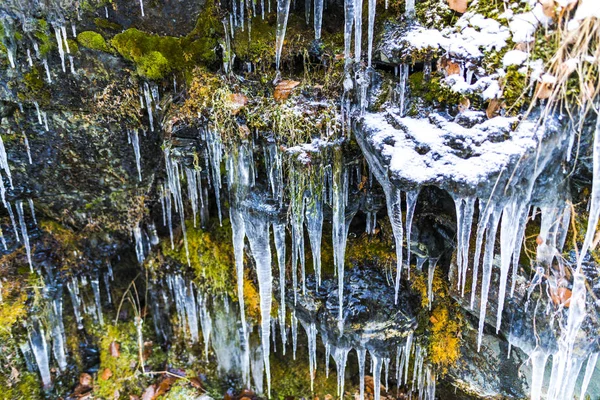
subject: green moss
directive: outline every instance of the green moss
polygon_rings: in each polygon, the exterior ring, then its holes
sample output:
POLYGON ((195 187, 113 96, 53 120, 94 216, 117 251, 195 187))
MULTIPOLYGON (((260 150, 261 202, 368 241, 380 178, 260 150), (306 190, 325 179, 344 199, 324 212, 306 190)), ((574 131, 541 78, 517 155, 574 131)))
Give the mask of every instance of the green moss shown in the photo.
POLYGON ((37 101, 42 106, 48 104, 51 96, 49 88, 46 84, 46 82, 42 77, 43 71, 41 71, 41 67, 32 67, 30 71, 24 74, 22 82, 24 86, 19 93, 20 100, 37 101))
POLYGON ((98 28, 105 29, 115 31, 121 31, 123 28, 120 24, 113 22, 103 18, 96 18, 94 19, 94 23, 98 28))
POLYGON ((100 336, 99 351, 100 349, 100 366, 98 374, 95 378, 94 383, 94 396, 97 398, 104 398, 109 399, 114 398, 114 394, 118 392, 122 394, 126 393, 133 394, 140 394, 139 380, 141 377, 137 374, 139 361, 139 349, 137 341, 137 336, 135 324, 131 322, 115 325, 108 325, 105 330, 100 336), (113 342, 119 343, 119 357, 113 356, 110 349, 113 342), (111 376, 107 379, 102 379, 102 374, 105 369, 111 370, 111 376))
POLYGON ((2 391, 0 391, 0 399, 5 400, 20 400, 39 399, 43 398, 40 381, 37 374, 32 372, 22 372, 18 377, 16 382, 5 382, 2 386, 2 391))
POLYGON ((35 29, 33 33, 34 37, 38 40, 39 51, 41 56, 48 54, 51 50, 55 48, 56 44, 52 37, 48 24, 44 19, 38 19, 36 25, 35 29))
POLYGON ((71 54, 75 55, 79 53, 79 47, 76 41, 71 39, 67 39, 67 43, 69 47, 69 50, 71 54))
POLYGON ((110 42, 120 55, 136 64, 138 74, 150 79, 160 79, 170 72, 191 68, 200 63, 210 64, 216 61, 215 49, 218 44, 218 39, 222 34, 222 24, 216 19, 214 6, 210 2, 199 17, 196 27, 190 34, 182 38, 154 35, 132 28, 118 34, 110 42))
POLYGON ((97 50, 105 52, 110 52, 110 49, 107 44, 105 39, 99 33, 91 31, 85 31, 77 34, 77 40, 80 45, 93 50, 97 50))

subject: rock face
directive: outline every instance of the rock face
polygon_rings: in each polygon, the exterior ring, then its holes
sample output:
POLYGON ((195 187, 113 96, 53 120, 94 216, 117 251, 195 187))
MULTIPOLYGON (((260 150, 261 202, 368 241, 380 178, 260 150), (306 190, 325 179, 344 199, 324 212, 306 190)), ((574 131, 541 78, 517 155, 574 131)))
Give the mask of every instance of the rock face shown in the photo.
MULTIPOLYGON (((535 30, 524 36, 518 22, 537 15, 536 24, 552 30, 552 17, 535 6, 531 12, 516 1, 503 16, 475 2, 467 7, 420 0, 411 12, 409 2, 377 8, 387 22, 374 24, 365 16, 365 37, 377 39, 361 53, 360 17, 352 2, 328 2, 321 38, 313 41, 312 20, 324 5, 321 1, 295 3, 288 17, 284 3, 179 1, 50 2, 6 0, 0 4, 0 178, 2 182, 0 284, 1 387, 7 387, 7 398, 150 397, 158 390, 176 398, 195 398, 206 392, 215 398, 293 397, 331 396, 334 385, 316 366, 335 358, 339 396, 361 393, 367 380, 374 398, 384 392, 429 399, 464 398, 566 398, 591 379, 599 349, 598 277, 595 248, 577 271, 577 256, 566 254, 585 235, 594 169, 594 136, 598 126, 590 113, 572 121, 536 102, 536 97, 550 98, 555 85, 538 54, 553 53, 535 30), (284 46, 280 70, 273 70, 276 43, 284 46), (351 55, 352 21, 359 40, 351 55), (526 91, 543 83, 547 94, 526 91), (527 42, 535 34, 536 52, 527 42)), ((586 390, 592 398, 600 395, 597 379, 586 390)))

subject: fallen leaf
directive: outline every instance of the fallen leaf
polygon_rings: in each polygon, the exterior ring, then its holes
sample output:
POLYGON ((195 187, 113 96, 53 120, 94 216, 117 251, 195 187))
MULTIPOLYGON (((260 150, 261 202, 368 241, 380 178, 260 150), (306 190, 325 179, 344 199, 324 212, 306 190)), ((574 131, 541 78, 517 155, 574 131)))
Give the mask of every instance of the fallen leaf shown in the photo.
POLYGON ((109 350, 111 356, 117 358, 120 356, 120 345, 118 342, 114 341, 110 343, 109 350))
POLYGON ((566 308, 570 307, 570 302, 572 294, 571 290, 565 287, 560 287, 551 291, 551 297, 555 305, 562 305, 566 308))
POLYGON ((554 0, 539 0, 540 5, 541 4, 544 15, 550 18, 554 18, 555 14, 555 7, 554 0))
POLYGON ((100 380, 101 379, 105 381, 111 378, 113 374, 112 372, 109 368, 105 368, 102 372, 100 376, 100 380))
POLYGON ((281 80, 277 85, 274 92, 274 97, 276 101, 285 101, 290 95, 293 89, 301 83, 299 81, 287 80, 281 80))
POLYGON ((242 108, 248 103, 248 99, 244 94, 240 93, 234 93, 230 95, 229 102, 229 106, 231 109, 233 115, 237 115, 242 108))
POLYGON ((470 101, 467 97, 462 97, 458 106, 459 113, 463 113, 469 110, 470 105, 470 101))
POLYGON ((160 383, 154 395, 154 398, 157 398, 162 395, 168 392, 171 388, 171 387, 178 378, 176 378, 172 376, 166 376, 160 383))
POLYGON ((445 58, 444 57, 441 61, 441 66, 445 72, 446 76, 448 76, 456 74, 460 74, 461 72, 460 64, 457 63, 449 59, 445 58))
POLYGON ((545 99, 549 98, 552 94, 554 86, 554 84, 549 82, 538 82, 535 92, 535 96, 540 99, 545 99))
POLYGON ((151 385, 146 388, 142 396, 141 400, 153 400, 155 393, 156 390, 155 385, 151 385))
POLYGON ((498 115, 501 108, 501 102, 497 99, 491 99, 486 110, 486 116, 490 119, 498 115))
POLYGON ((199 378, 195 377, 194 377, 190 379, 190 383, 192 386, 193 387, 197 389, 203 389, 202 383, 199 378))
POLYGON ((451 9, 459 13, 463 13, 467 11, 468 0, 448 0, 448 4, 450 8, 451 9))
POLYGON ((79 384, 83 386, 91 386, 92 382, 92 377, 91 375, 86 373, 81 373, 79 379, 79 384))

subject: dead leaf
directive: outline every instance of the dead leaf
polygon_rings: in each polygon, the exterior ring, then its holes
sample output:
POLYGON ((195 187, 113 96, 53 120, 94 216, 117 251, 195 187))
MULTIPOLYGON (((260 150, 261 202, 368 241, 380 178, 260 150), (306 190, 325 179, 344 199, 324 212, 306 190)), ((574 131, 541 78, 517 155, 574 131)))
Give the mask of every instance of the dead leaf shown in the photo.
POLYGON ((120 345, 118 342, 114 341, 110 343, 109 350, 111 356, 117 358, 120 356, 120 345))
POLYGON ((280 102, 286 100, 290 95, 293 89, 301 83, 299 81, 287 80, 281 80, 277 85, 274 92, 274 96, 275 100, 280 102))
POLYGON ((448 4, 450 8, 451 9, 459 13, 463 13, 466 12, 468 4, 468 0, 448 0, 448 4))
POLYGON ((531 44, 526 42, 520 42, 515 45, 515 50, 519 50, 525 52, 531 52, 531 44))
POLYGON ((155 385, 150 385, 152 386, 147 387, 144 392, 142 396, 141 400, 153 400, 155 393, 156 390, 155 385))
POLYGON ((486 110, 486 116, 490 119, 498 115, 501 108, 501 102, 497 99, 491 99, 486 110))
POLYGON ((551 297, 555 305, 562 305, 567 308, 570 306, 570 302, 572 294, 571 290, 565 287, 560 287, 551 291, 551 297))
POLYGON ((539 0, 540 5, 541 4, 544 15, 550 18, 554 18, 555 14, 555 7, 554 0, 539 0))
POLYGON ((193 387, 197 389, 203 389, 202 383, 199 378, 195 377, 194 377, 190 379, 190 383, 192 386, 193 387))
POLYGON ((461 72, 460 64, 457 63, 447 58, 443 58, 441 61, 441 67, 444 71, 446 76, 448 76, 456 74, 460 74, 461 72))
POLYGON ((248 97, 241 93, 234 93, 230 95, 229 102, 229 106, 233 115, 237 115, 242 108, 248 103, 248 97))
POLYGON ((178 378, 171 376, 166 376, 160 383, 154 395, 154 398, 158 398, 159 396, 163 395, 168 392, 171 388, 171 387, 175 382, 178 378))
POLYGON ((92 377, 91 375, 86 373, 81 373, 79 379, 79 384, 83 386, 91 386, 92 382, 92 377))
POLYGON ((545 99, 549 98, 552 94, 553 93, 554 83, 548 82, 538 82, 535 93, 536 97, 540 99, 545 99))
POLYGON ((101 379, 105 381, 111 378, 113 374, 112 372, 109 368, 105 368, 102 372, 100 376, 100 380, 101 379))
POLYGON ((470 104, 470 100, 466 97, 462 97, 464 98, 461 98, 458 108, 459 113, 463 113, 469 110, 470 104))

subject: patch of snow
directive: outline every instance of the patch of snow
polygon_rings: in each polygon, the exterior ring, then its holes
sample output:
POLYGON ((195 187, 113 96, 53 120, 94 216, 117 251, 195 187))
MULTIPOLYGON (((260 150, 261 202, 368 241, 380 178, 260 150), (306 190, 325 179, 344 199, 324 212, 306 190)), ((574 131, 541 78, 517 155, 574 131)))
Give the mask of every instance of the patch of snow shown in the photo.
POLYGON ((521 123, 516 131, 512 130, 517 118, 496 117, 470 128, 466 128, 437 114, 433 114, 428 118, 417 119, 408 117, 400 118, 389 113, 371 113, 364 116, 363 125, 369 141, 389 162, 390 171, 396 178, 409 181, 420 185, 424 184, 459 183, 474 187, 500 171, 527 151, 534 148, 536 144, 534 127, 532 123, 521 123), (394 118, 393 125, 387 119, 394 118))
POLYGON ((506 67, 514 65, 519 66, 523 64, 527 59, 529 57, 529 53, 519 50, 511 50, 506 53, 503 58, 503 65, 506 69, 506 67))

